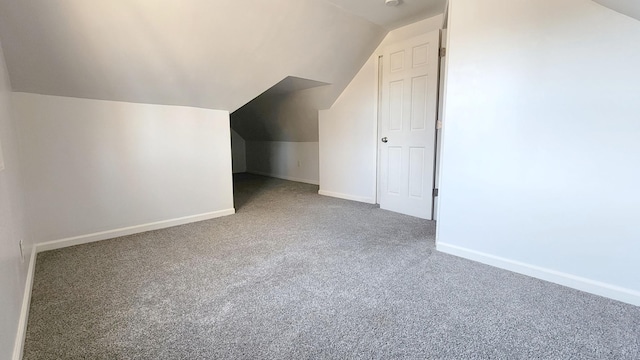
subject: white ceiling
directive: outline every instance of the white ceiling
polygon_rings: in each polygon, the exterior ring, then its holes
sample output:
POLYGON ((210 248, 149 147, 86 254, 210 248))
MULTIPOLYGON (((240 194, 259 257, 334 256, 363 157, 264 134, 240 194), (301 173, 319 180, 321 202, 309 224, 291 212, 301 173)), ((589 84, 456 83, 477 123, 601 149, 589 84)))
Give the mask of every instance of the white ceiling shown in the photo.
POLYGON ((304 90, 312 88, 321 86, 330 85, 330 84, 323 82, 316 81, 292 76, 289 76, 284 79, 263 93, 277 94, 281 94, 304 90))
POLYGON ((640 20, 640 0, 595 0, 595 2, 599 3, 604 6, 608 7, 616 11, 639 20, 640 20))
POLYGON ((391 30, 425 18, 434 16, 443 13, 445 8, 446 0, 400 0, 400 4, 394 7, 385 5, 385 0, 325 0, 343 9, 348 12, 391 30))
POLYGON ((13 91, 73 97, 157 104, 181 105, 235 111, 273 86, 278 85, 234 117, 265 118, 262 132, 249 129, 256 139, 290 141, 317 141, 317 109, 327 108, 340 94, 381 41, 387 31, 443 12, 446 0, 402 0, 398 7, 387 7, 382 0, 246 0, 229 2, 205 0, 162 1, 154 0, 116 0, 102 1, 70 0, 58 1, 36 0, 0 0, 0 38, 13 91), (265 115, 264 107, 268 105, 271 110, 265 115))
POLYGON ((81 0, 49 1, 45 0, 0 0, 0 37, 13 91, 85 98, 171 105, 181 105, 234 111, 286 77, 293 76, 332 84, 331 94, 325 102, 338 96, 380 42, 386 32, 383 28, 325 2, 316 0, 248 0, 238 1, 184 0, 180 1, 128 0, 91 1, 81 0))

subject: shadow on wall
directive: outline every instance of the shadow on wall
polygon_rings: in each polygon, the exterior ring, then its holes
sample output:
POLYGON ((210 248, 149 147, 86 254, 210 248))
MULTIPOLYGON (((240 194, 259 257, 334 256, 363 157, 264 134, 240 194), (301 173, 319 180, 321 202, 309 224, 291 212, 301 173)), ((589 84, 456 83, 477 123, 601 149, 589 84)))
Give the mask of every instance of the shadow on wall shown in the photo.
POLYGON ((231 114, 231 127, 246 140, 253 141, 288 141, 297 142, 318 141, 317 133, 318 109, 322 107, 329 89, 328 83, 295 77, 288 76, 231 114))
POLYGON ((231 127, 244 143, 244 155, 239 155, 243 150, 239 148, 233 150, 236 163, 244 162, 246 166, 244 171, 257 174, 313 184, 319 183, 318 116, 318 109, 322 107, 331 89, 330 84, 317 81, 289 76, 231 114, 231 127))

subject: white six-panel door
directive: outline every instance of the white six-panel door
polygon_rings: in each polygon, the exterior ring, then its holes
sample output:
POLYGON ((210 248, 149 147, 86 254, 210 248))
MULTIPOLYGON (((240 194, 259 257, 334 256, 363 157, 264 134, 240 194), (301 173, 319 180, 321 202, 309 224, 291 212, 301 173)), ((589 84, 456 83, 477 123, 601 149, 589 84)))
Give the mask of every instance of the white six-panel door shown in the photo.
POLYGON ((435 137, 437 107, 439 30, 389 46, 385 49, 383 59, 380 149, 381 147, 380 176, 380 208, 426 219, 432 219, 435 137))

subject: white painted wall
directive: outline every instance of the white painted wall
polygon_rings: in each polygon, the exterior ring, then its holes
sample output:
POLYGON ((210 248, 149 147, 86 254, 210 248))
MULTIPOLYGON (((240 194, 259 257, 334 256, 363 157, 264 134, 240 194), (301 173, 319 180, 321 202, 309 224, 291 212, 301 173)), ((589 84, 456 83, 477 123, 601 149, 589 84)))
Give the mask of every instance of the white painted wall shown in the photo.
POLYGON ((384 47, 395 42, 401 41, 439 28, 442 23, 442 14, 395 30, 389 33, 330 109, 319 111, 320 194, 375 204, 376 198, 377 138, 378 56, 382 54, 384 47))
POLYGON ((11 359, 14 347, 14 342, 19 330, 18 326, 30 257, 32 246, 25 232, 23 204, 23 190, 21 184, 20 167, 15 122, 11 112, 11 89, 4 61, 4 56, 0 45, 0 141, 4 162, 4 169, 0 170, 0 359, 11 359), (24 263, 21 259, 19 245, 20 239, 24 239, 26 253, 24 263))
POLYGON ((246 143, 244 139, 235 131, 231 128, 231 135, 232 157, 232 165, 233 173, 239 173, 246 172, 246 143))
POLYGON ((441 250, 640 305, 640 228, 637 221, 640 210, 640 156, 640 70, 640 22, 614 12, 588 0, 548 0, 526 1, 494 0, 451 0, 450 5, 448 61, 437 246, 441 250))
POLYGON ((287 142, 275 141, 271 142, 259 141, 246 141, 247 167, 247 172, 289 180, 313 184, 318 184, 318 142, 287 142))
POLYGON ((365 64, 346 89, 330 109, 319 111, 319 147, 320 187, 319 194, 375 204, 376 181, 377 107, 377 58, 374 54, 365 64))
POLYGON ((14 93, 13 98, 14 112, 20 123, 21 146, 23 158, 27 213, 30 232, 35 242, 44 242, 155 222, 197 215, 213 215, 233 209, 232 176, 229 117, 229 112, 187 107, 140 104, 14 93))

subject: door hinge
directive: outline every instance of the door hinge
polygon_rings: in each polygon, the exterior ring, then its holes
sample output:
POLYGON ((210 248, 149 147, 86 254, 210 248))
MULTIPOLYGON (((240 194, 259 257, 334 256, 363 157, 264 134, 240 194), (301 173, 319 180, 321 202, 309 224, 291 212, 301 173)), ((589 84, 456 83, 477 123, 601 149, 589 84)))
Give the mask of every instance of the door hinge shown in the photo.
POLYGON ((439 50, 439 57, 441 58, 446 56, 446 48, 442 47, 439 50))
POLYGON ((437 197, 439 192, 439 189, 435 188, 434 190, 433 188, 433 197, 437 197))

